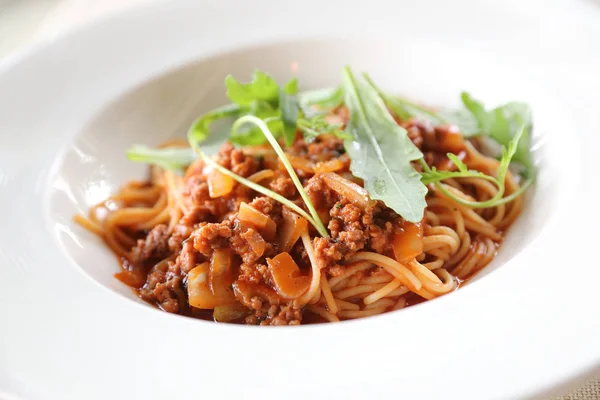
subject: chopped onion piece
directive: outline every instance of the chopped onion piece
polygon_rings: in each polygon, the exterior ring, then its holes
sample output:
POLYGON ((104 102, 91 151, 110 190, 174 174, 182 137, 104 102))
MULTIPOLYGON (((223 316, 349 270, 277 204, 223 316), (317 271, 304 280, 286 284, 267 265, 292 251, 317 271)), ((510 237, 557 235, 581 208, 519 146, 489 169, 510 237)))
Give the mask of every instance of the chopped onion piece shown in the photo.
POLYGON ((267 224, 270 217, 261 212, 257 210, 253 207, 244 202, 241 202, 238 214, 238 219, 253 225, 258 228, 264 228, 267 224))
POLYGON ((274 175, 274 171, 270 169, 264 169, 262 170, 257 172, 249 176, 248 179, 249 180, 256 183, 260 182, 260 181, 272 178, 274 175))
POLYGON ((265 250, 266 246, 266 242, 257 230, 251 227, 243 226, 244 231, 241 235, 242 238, 246 240, 252 249, 252 250, 258 257, 262 256, 265 250))
POLYGON ((395 258, 399 262, 405 262, 411 260, 423 252, 423 231, 420 223, 415 224, 407 221, 405 221, 400 230, 395 233, 392 242, 392 246, 395 258))
POLYGON ((242 152, 247 155, 260 157, 264 157, 266 155, 275 155, 276 157, 276 154, 272 147, 268 144, 262 144, 264 145, 244 146, 242 148, 242 152))
POLYGON ((235 181, 230 176, 226 175, 215 169, 209 166, 207 166, 204 170, 205 175, 207 176, 207 180, 210 198, 216 198, 224 196, 230 193, 234 189, 235 181))
POLYGON ((294 299, 299 297, 308 290, 310 283, 310 277, 300 275, 300 271, 298 266, 292 258, 287 252, 282 252, 272 259, 267 258, 267 263, 272 276, 277 291, 280 296, 286 299, 294 299))
POLYGON ((282 212, 283 220, 279 235, 280 250, 284 252, 289 251, 300 237, 303 231, 307 229, 308 223, 306 219, 293 212, 286 207, 282 207, 282 212))
POLYGON ((269 217, 269 218, 265 227, 261 229, 260 230, 260 234, 261 233, 265 240, 271 241, 275 238, 277 229, 277 225, 273 219, 269 217))
MULTIPOLYGON (((311 173, 315 173, 315 167, 314 163, 305 158, 286 153, 286 156, 293 168, 306 172, 311 173)), ((282 163, 280 160, 281 169, 286 170, 282 163)))
POLYGON ((333 172, 328 172, 321 175, 324 182, 329 188, 339 194, 343 198, 349 201, 355 205, 364 209, 375 203, 374 201, 370 199, 367 191, 362 187, 353 182, 350 181, 333 172))
POLYGON ((209 280, 210 264, 206 262, 198 265, 189 272, 187 276, 187 285, 188 299, 190 306, 202 309, 214 309, 215 306, 222 305, 228 305, 238 303, 231 289, 231 285, 227 286, 219 286, 217 290, 217 281, 213 282, 216 290, 214 294, 209 287, 209 280))
POLYGON ((215 250, 211 259, 210 265, 209 282, 209 286, 212 292, 215 293, 219 290, 219 286, 222 286, 225 282, 223 281, 231 281, 231 264, 232 252, 228 247, 215 250))
POLYGON ((338 171, 344 168, 344 164, 341 160, 336 158, 328 161, 322 162, 317 163, 315 167, 315 173, 319 173, 334 172, 338 171))

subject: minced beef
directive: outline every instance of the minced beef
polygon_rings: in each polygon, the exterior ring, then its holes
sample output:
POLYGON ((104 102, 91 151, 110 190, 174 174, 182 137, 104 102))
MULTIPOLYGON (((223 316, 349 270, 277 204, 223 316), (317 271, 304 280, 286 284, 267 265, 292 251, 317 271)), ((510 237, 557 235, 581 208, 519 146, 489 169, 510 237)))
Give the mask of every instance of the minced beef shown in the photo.
POLYGON ((292 180, 288 176, 280 174, 274 178, 269 184, 269 188, 279 194, 289 199, 296 197, 298 193, 296 188, 292 180))
POLYGON ((192 234, 191 238, 193 239, 194 247, 198 251, 205 256, 210 257, 212 254, 214 249, 227 247, 229 244, 229 238, 231 238, 233 234, 233 230, 231 221, 226 221, 222 223, 208 223, 201 226, 192 234))
POLYGON ((145 239, 138 240, 136 247, 132 249, 131 256, 131 262, 137 265, 141 265, 150 260, 162 260, 170 255, 169 243, 168 242, 170 237, 167 226, 161 223, 150 230, 145 239))
MULTIPOLYGON (((294 306, 294 302, 280 297, 276 291, 267 260, 277 255, 279 251, 277 235, 237 220, 240 202, 245 202, 258 211, 268 216, 280 227, 282 220, 282 204, 237 182, 231 192, 218 198, 211 198, 203 163, 197 163, 186 174, 183 183, 182 197, 186 212, 173 226, 158 225, 149 232, 144 240, 139 240, 131 253, 132 264, 137 265, 146 276, 146 281, 139 293, 141 298, 158 306, 167 312, 194 315, 194 309, 188 305, 186 275, 200 263, 210 261, 215 249, 228 248, 232 250, 234 278, 232 287, 235 298, 249 310, 244 322, 259 325, 297 325, 302 321, 302 310, 294 306)), ((375 251, 381 253, 388 251, 393 220, 399 217, 380 204, 363 209, 342 198, 325 184, 320 175, 305 171, 300 177, 306 192, 328 229, 330 237, 325 238, 317 236, 312 240, 319 267, 336 277, 345 270, 344 262, 360 251, 375 251)), ((323 135, 308 143, 299 137, 288 152, 306 158, 315 164, 336 159, 342 161, 340 175, 359 183, 349 172, 350 159, 345 153, 343 141, 335 136, 323 135)), ((215 159, 221 165, 244 177, 248 177, 263 168, 266 161, 246 154, 229 144, 224 144, 215 159)), ((259 183, 283 196, 306 211, 306 207, 287 171, 274 168, 274 175, 259 183)), ((288 251, 303 273, 307 275, 312 263, 301 239, 288 251)), ((308 225, 312 236, 316 233, 313 227, 308 225)), ((421 128, 414 127, 422 136, 421 128)))
POLYGON ((302 314, 300 309, 296 308, 289 302, 282 303, 278 295, 270 288, 265 285, 257 284, 240 280, 234 285, 236 297, 242 304, 249 308, 253 312, 245 320, 245 324, 256 325, 300 325, 302 318, 302 314))
MULTIPOLYGON (((359 251, 363 250, 384 253, 389 247, 394 225, 388 220, 375 217, 382 209, 378 206, 363 209, 342 199, 332 205, 329 214, 331 218, 327 227, 332 237, 328 238, 318 237, 314 239, 315 252, 321 268, 328 268, 328 273, 338 276, 341 272, 340 262, 350 258, 359 251)), ((323 191, 315 192, 320 193, 323 199, 323 191)))
POLYGON ((187 297, 182 284, 183 280, 179 274, 173 273, 172 269, 176 265, 173 263, 161 262, 153 267, 147 276, 146 284, 139 290, 140 296, 143 300, 156 304, 165 311, 172 313, 178 313, 182 307, 186 307, 187 297))
POLYGON ((186 274, 194 268, 197 264, 201 262, 199 259, 199 254, 194 250, 193 240, 188 240, 183 243, 182 248, 177 257, 176 263, 179 267, 181 273, 186 274))
POLYGON ((333 135, 322 135, 312 140, 314 141, 307 142, 303 139, 298 139, 288 151, 292 154, 305 157, 314 162, 319 162, 328 161, 339 157, 345 153, 343 140, 333 135))
POLYGON ((176 276, 163 283, 158 283, 153 292, 157 303, 164 311, 171 313, 178 313, 181 308, 185 307, 187 295, 184 291, 182 284, 182 277, 176 276))
POLYGON ((314 207, 318 210, 322 209, 327 210, 331 209, 337 201, 339 196, 328 187, 323 181, 319 175, 315 175, 307 181, 304 187, 314 207))
POLYGON ((225 143, 219 151, 219 157, 218 161, 221 165, 239 175, 245 177, 247 177, 258 171, 259 164, 258 160, 251 156, 245 155, 241 150, 237 149, 230 143, 225 143))

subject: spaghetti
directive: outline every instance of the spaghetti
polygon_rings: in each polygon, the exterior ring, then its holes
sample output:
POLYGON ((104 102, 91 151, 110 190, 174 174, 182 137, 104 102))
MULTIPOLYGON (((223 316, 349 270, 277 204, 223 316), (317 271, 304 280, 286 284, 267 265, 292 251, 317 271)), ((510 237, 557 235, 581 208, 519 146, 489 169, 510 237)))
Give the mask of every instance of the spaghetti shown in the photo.
MULTIPOLYGON (((325 134, 309 142, 298 135, 286 154, 321 219, 328 228, 332 237, 321 237, 305 219, 287 207, 235 181, 199 160, 188 166, 183 176, 153 165, 148 181, 130 181, 116 194, 91 208, 88 216, 75 216, 80 225, 102 238, 121 261, 122 269, 116 277, 137 290, 142 299, 157 305, 165 311, 225 322, 270 325, 328 322, 367 317, 399 309, 450 293, 492 261, 507 229, 520 214, 524 203, 522 195, 489 208, 472 208, 457 200, 482 202, 494 198, 500 189, 488 181, 474 177, 451 179, 428 185, 427 206, 423 220, 415 224, 404 220, 381 202, 365 201, 360 180, 353 177, 349 170, 350 161, 340 138, 325 134), (356 200, 347 193, 354 189, 356 200)), ((442 170, 455 168, 446 157, 447 140, 452 139, 453 154, 458 154, 469 169, 495 176, 500 165, 497 160, 482 153, 474 142, 455 136, 447 126, 432 127, 412 119, 398 122, 410 132, 411 140, 424 152, 426 165, 442 170)), ((220 165, 302 206, 301 197, 273 150, 265 146, 248 146, 237 149, 226 143, 214 160, 220 165)), ((507 172, 503 197, 509 197, 520 190, 518 178, 507 172)), ((343 120, 344 113, 337 109, 334 114, 343 120)))

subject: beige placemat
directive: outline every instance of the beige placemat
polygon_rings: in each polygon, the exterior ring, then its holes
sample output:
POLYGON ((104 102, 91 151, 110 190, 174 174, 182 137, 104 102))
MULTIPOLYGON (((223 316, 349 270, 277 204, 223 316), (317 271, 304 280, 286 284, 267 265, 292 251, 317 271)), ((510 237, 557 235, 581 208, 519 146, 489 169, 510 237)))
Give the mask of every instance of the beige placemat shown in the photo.
MULTIPOLYGON (((4 3, 0 0, 0 58, 14 50, 29 43, 58 33, 62 30, 98 17, 105 13, 128 7, 138 3, 156 0, 99 0, 95 1, 81 0, 8 0, 4 3)), ((584 386, 565 395, 549 400, 600 400, 600 377, 597 377, 584 386)))
POLYGON ((596 400, 600 399, 600 377, 596 377, 584 386, 574 390, 567 394, 563 396, 558 396, 553 400, 596 400))

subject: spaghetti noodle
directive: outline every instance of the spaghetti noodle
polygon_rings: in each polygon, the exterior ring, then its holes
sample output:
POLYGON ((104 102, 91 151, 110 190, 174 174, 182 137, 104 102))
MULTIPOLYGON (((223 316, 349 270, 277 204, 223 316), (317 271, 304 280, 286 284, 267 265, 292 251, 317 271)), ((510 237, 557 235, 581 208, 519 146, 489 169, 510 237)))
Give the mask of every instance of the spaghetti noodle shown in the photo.
MULTIPOLYGON (((399 309, 450 293, 492 261, 507 229, 520 214, 524 203, 522 195, 489 208, 471 208, 456 199, 481 202, 494 198, 500 189, 488 181, 474 177, 445 180, 439 184, 428 184, 427 206, 423 220, 415 224, 404 220, 381 202, 365 201, 360 180, 353 177, 349 170, 350 159, 345 152, 342 139, 326 133, 309 142, 298 135, 286 153, 319 216, 328 228, 332 237, 321 237, 305 219, 287 207, 235 181, 198 159, 181 175, 153 165, 148 181, 130 181, 116 194, 91 208, 88 217, 77 215, 75 220, 89 231, 101 237, 123 263, 117 278, 136 289, 141 297, 166 311, 201 318, 215 318, 219 321, 266 325, 297 324, 301 322, 328 322, 367 317, 399 309), (356 199, 349 198, 339 185, 356 190, 356 199)), ((228 142, 213 159, 220 165, 302 206, 301 197, 272 149, 265 146, 232 147, 228 142)), ((459 137, 459 149, 448 126, 431 127, 413 119, 398 123, 410 132, 411 139, 424 153, 427 166, 453 169, 446 156, 446 140, 453 139, 453 153, 458 154, 469 169, 495 175, 500 162, 480 152, 475 142, 459 137)), ((517 193, 520 187, 517 178, 508 171, 502 198, 517 193)), ((343 121, 345 113, 338 109, 332 112, 343 121)))

